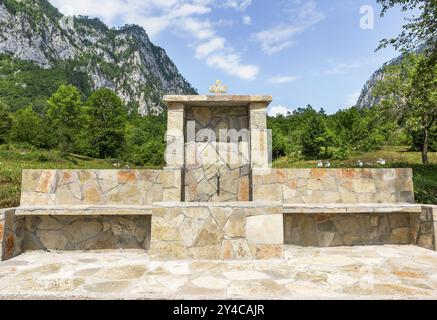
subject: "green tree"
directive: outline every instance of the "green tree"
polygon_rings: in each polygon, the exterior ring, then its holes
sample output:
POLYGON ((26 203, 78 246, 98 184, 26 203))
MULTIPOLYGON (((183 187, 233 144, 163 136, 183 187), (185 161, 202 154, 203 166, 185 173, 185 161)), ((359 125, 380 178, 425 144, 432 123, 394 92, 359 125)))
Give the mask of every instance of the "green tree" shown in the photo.
POLYGON ((392 8, 396 6, 400 6, 401 10, 405 12, 416 10, 421 13, 417 16, 409 17, 405 19, 407 23, 402 28, 402 32, 395 38, 382 40, 378 49, 385 47, 388 45, 393 45, 398 50, 409 51, 422 44, 431 46, 431 50, 436 50, 435 44, 437 37, 437 0, 377 0, 378 3, 382 5, 381 18, 392 8))
POLYGON ((158 115, 152 115, 140 116, 137 114, 130 114, 130 122, 126 128, 126 146, 122 156, 124 160, 137 165, 148 165, 159 166, 165 164, 164 154, 166 146, 164 139, 167 121, 165 113, 158 115))
POLYGON ((305 156, 312 157, 317 157, 320 155, 322 147, 326 147, 326 143, 325 139, 326 135, 326 128, 324 120, 322 117, 323 115, 319 114, 314 110, 310 107, 308 107, 306 112, 310 113, 306 120, 305 127, 303 131, 301 136, 302 152, 305 156))
POLYGON ((282 124, 284 121, 284 116, 280 115, 275 116, 277 117, 268 117, 267 121, 268 125, 268 128, 272 130, 272 154, 274 160, 282 156, 289 155, 288 141, 287 130, 284 130, 282 124))
POLYGON ((124 132, 127 120, 127 113, 122 101, 114 92, 106 88, 102 88, 94 92, 89 98, 87 102, 86 109, 87 119, 88 123, 87 136, 89 143, 89 149, 90 155, 102 158, 117 157, 124 146, 125 141, 124 132))
POLYGON ((382 106, 394 119, 408 128, 410 132, 421 132, 422 140, 421 146, 422 160, 423 164, 429 164, 428 153, 431 136, 436 124, 437 118, 437 53, 435 50, 430 56, 410 54, 406 55, 401 64, 385 68, 385 77, 376 84, 374 94, 382 98, 382 106))
POLYGON ((31 106, 29 106, 15 112, 12 116, 12 124, 10 132, 10 137, 11 141, 18 143, 25 143, 30 144, 34 146, 41 147, 47 146, 44 140, 44 131, 43 122, 40 116, 33 110, 31 106))
POLYGON ((430 142, 432 132, 437 121, 437 51, 434 51, 429 57, 425 56, 419 57, 418 61, 413 73, 412 84, 408 93, 408 103, 409 107, 406 113, 408 121, 408 125, 423 133, 422 151, 422 160, 424 164, 429 164, 428 153, 430 142))
POLYGON ((55 135, 57 143, 57 147, 63 152, 72 152, 75 148, 76 139, 83 125, 84 120, 82 115, 83 111, 83 105, 79 91, 74 85, 61 85, 58 89, 48 100, 48 107, 46 113, 53 131, 55 135))
POLYGON ((2 144, 6 142, 7 141, 7 137, 11 128, 12 124, 12 120, 10 114, 10 110, 8 106, 0 100, 0 144, 2 144))

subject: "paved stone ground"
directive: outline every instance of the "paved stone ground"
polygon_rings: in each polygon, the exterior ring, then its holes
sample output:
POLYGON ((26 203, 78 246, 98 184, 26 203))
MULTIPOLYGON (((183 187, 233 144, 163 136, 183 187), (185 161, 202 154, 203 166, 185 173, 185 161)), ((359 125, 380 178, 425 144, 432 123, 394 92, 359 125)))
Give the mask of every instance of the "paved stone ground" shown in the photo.
POLYGON ((23 298, 44 299, 182 299, 364 299, 437 299, 437 253, 414 246, 384 246, 317 248, 305 248, 289 246, 286 250, 285 260, 267 261, 234 261, 230 262, 214 261, 151 261, 145 252, 134 250, 79 252, 44 252, 40 251, 28 252, 11 260, 0 263, 0 299, 19 299, 23 298))

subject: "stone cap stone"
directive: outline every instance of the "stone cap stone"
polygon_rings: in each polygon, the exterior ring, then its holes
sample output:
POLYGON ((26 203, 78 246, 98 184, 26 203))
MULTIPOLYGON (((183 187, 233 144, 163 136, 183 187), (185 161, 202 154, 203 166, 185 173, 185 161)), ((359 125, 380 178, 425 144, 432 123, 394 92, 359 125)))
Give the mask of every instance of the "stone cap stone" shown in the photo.
POLYGON ((278 207, 282 207, 282 202, 276 201, 242 201, 238 202, 157 202, 152 205, 156 207, 167 208, 182 208, 203 207, 218 207, 241 208, 255 208, 278 207))
POLYGON ((374 213, 420 213, 422 209, 422 205, 418 204, 402 203, 371 203, 349 204, 326 203, 324 204, 284 204, 284 213, 293 214, 293 213, 310 214, 347 213, 367 213, 365 214, 374 213))
POLYGON ((63 206, 22 206, 15 208, 15 216, 45 216, 49 215, 58 216, 83 216, 108 215, 112 216, 123 215, 151 215, 150 211, 155 207, 150 205, 145 206, 131 205, 65 205, 63 206))
POLYGON ((186 106, 209 106, 213 107, 215 106, 219 107, 234 106, 244 106, 248 105, 252 103, 260 103, 265 104, 266 108, 272 101, 272 96, 260 95, 165 95, 163 99, 164 103, 168 106, 179 103, 183 104, 186 106))

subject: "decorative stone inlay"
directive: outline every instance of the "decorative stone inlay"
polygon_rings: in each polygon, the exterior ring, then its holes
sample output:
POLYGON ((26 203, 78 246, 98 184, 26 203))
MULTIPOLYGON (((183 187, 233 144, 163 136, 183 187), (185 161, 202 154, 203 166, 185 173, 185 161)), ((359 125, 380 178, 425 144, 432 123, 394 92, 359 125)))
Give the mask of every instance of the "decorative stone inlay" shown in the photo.
POLYGON ((186 107, 187 137, 193 135, 194 141, 187 140, 185 156, 185 201, 192 202, 216 202, 249 201, 250 191, 249 181, 250 161, 249 156, 248 107, 226 107, 218 108, 206 107, 186 107), (227 137, 230 129, 239 136, 227 137))
POLYGON ((280 241, 283 233, 282 214, 282 208, 280 204, 270 203, 233 202, 228 204, 212 203, 165 203, 157 204, 152 216, 152 223, 151 256, 160 259, 179 259, 183 258, 196 259, 219 259, 223 260, 256 259, 269 259, 282 257, 283 241, 280 241), (269 222, 263 226, 258 222, 264 219, 269 222), (248 221, 253 218, 256 223, 248 221))
POLYGON ((285 203, 304 204, 357 203, 414 203, 414 197, 412 175, 412 169, 253 169, 253 200, 280 201, 285 203))

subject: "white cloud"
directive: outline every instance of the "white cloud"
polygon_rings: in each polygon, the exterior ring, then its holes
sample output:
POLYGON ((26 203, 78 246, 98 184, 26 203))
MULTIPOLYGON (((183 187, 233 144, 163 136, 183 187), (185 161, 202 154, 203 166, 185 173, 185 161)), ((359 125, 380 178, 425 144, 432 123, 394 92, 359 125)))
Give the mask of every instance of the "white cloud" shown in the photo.
POLYGON ((187 31, 198 40, 205 40, 209 39, 215 35, 215 32, 211 25, 209 21, 205 20, 205 21, 197 19, 191 18, 185 18, 176 23, 179 30, 183 30, 187 31))
POLYGON ((293 36, 302 30, 294 26, 278 25, 271 29, 260 32, 256 34, 256 38, 261 44, 261 46, 264 52, 270 55, 283 50, 284 49, 293 45, 294 43, 293 36))
POLYGON ((276 76, 267 80, 268 83, 275 84, 282 84, 292 82, 296 80, 297 78, 298 77, 290 76, 276 76))
POLYGON ((260 43, 264 52, 270 55, 274 54, 294 45, 296 42, 296 36, 324 19, 324 15, 317 10, 317 3, 313 0, 309 0, 304 2, 297 0, 293 2, 295 6, 289 11, 289 17, 288 22, 283 22, 265 30, 261 31, 254 35, 254 39, 260 43))
POLYGON ((240 55, 226 39, 216 34, 221 22, 210 22, 207 16, 215 8, 220 7, 242 11, 251 5, 252 0, 227 0, 219 4, 212 0, 110 0, 100 1, 78 0, 48 0, 62 12, 69 15, 84 15, 101 18, 106 23, 112 26, 116 23, 141 25, 152 39, 165 30, 171 30, 188 40, 189 46, 195 48, 195 57, 204 60, 208 66, 221 70, 230 75, 236 76, 242 79, 254 79, 258 72, 258 66, 242 63, 240 55))
POLYGON ((362 92, 356 92, 351 94, 347 97, 346 104, 347 107, 355 106, 358 100, 361 93, 362 92))
POLYGON ((235 54, 217 54, 219 55, 214 55, 207 58, 207 63, 210 67, 220 69, 224 71, 230 75, 233 75, 245 80, 251 80, 255 79, 259 71, 259 67, 252 65, 246 65, 241 63, 241 59, 239 55, 235 54))
POLYGON ((279 115, 287 116, 288 113, 292 113, 293 111, 292 109, 282 106, 278 105, 280 106, 273 106, 269 109, 268 114, 269 116, 274 117, 278 116, 279 115))
POLYGON ((187 17, 193 15, 202 15, 210 12, 212 10, 209 8, 204 6, 188 4, 183 4, 183 5, 176 9, 172 11, 168 14, 168 17, 172 19, 176 18, 187 17))
POLYGON ((226 0, 224 4, 224 7, 234 8, 235 9, 243 11, 245 10, 251 5, 252 1, 253 0, 226 0))
POLYGON ((216 51, 224 49, 225 45, 225 40, 224 38, 216 37, 217 38, 213 38, 207 42, 202 43, 196 47, 196 57, 199 59, 207 57, 207 56, 216 51))
POLYGON ((246 14, 243 18, 243 24, 247 25, 251 25, 252 21, 251 17, 247 15, 246 14))

